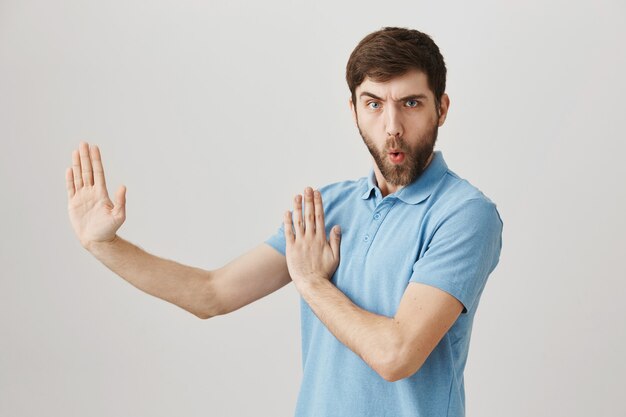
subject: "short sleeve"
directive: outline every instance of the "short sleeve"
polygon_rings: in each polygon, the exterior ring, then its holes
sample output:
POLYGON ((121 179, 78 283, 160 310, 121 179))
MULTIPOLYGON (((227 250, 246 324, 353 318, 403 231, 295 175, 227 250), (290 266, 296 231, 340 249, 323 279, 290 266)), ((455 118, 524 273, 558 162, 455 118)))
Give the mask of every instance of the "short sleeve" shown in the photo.
POLYGON ((264 242, 272 247, 279 252, 284 256, 286 255, 286 242, 284 234, 284 223, 281 223, 276 233, 271 236, 264 242))
POLYGON ((421 283, 436 287, 447 292, 459 300, 464 306, 462 314, 473 308, 483 290, 489 275, 498 263, 502 245, 502 232, 503 224, 495 205, 491 201, 484 199, 473 199, 463 203, 444 218, 437 227, 423 255, 415 262, 410 282, 421 283))
MULTIPOLYGON (((263 242, 272 247, 284 256, 286 256, 286 242, 284 234, 284 222, 281 222, 276 233, 272 235, 263 242)), ((332 224, 328 222, 329 218, 329 209, 332 205, 333 195, 328 195, 327 190, 332 184, 319 188, 320 193, 322 194, 325 214, 326 218, 326 233, 329 235, 332 224)), ((293 220, 293 210, 290 210, 291 215, 293 220)))

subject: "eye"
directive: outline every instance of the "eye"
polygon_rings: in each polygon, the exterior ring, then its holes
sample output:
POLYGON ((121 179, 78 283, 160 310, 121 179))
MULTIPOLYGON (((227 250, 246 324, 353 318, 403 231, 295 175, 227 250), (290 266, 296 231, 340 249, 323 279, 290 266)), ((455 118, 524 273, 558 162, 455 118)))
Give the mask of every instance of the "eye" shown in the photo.
POLYGON ((371 109, 375 109, 373 110, 380 108, 380 103, 372 101, 373 102, 370 102, 366 105, 371 109))
POLYGON ((414 99, 409 99, 411 100, 407 100, 405 104, 408 106, 406 107, 417 107, 420 103, 419 101, 414 99))

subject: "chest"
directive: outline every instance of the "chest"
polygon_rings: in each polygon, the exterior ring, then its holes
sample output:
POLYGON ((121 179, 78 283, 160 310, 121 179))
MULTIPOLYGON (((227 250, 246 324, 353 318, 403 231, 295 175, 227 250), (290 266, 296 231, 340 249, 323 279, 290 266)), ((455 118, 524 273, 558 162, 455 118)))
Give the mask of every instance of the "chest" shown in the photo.
POLYGON ((343 210, 339 207, 327 215, 327 224, 340 224, 342 228, 342 237, 340 249, 340 264, 332 279, 334 284, 354 302, 361 307, 378 314, 393 316, 411 277, 414 265, 426 248, 428 231, 428 219, 423 207, 416 205, 409 205, 396 200, 382 200, 378 205, 367 199, 360 205, 343 210))

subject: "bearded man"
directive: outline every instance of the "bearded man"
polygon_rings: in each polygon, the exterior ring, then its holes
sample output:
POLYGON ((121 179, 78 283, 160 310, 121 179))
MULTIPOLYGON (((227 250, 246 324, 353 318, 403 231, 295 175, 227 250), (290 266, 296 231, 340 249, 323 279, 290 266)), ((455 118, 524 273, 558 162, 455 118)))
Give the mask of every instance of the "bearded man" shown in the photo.
POLYGON ((73 154, 73 167, 66 171, 71 224, 84 247, 112 270, 143 291, 173 303, 204 319, 234 311, 292 282, 301 296, 303 378, 295 416, 465 416, 464 368, 466 364, 473 320, 488 277, 497 265, 501 249, 502 222, 494 203, 475 187, 449 169, 440 151, 434 151, 438 130, 445 122, 451 100, 445 92, 446 67, 438 47, 427 34, 405 28, 384 28, 365 37, 352 52, 346 70, 353 119, 374 163, 368 175, 357 180, 338 182, 315 190, 306 186, 304 194, 295 196, 293 211, 286 211, 278 232, 256 248, 215 271, 189 267, 151 255, 115 234, 125 219, 125 187, 118 189, 115 205, 108 197, 99 149, 83 142, 73 154))

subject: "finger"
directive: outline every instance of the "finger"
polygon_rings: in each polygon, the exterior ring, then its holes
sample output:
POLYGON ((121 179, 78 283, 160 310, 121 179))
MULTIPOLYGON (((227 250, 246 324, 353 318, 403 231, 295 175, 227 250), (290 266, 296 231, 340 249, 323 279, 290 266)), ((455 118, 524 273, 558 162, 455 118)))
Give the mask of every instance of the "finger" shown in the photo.
POLYGON ((73 168, 69 167, 66 170, 66 176, 65 174, 66 180, 66 186, 67 188, 68 198, 72 198, 75 194, 74 180, 73 177, 72 169, 73 168))
POLYGON ((105 179, 103 166, 102 164, 100 151, 97 145, 92 145, 90 149, 90 155, 93 169, 94 179, 94 186, 102 188, 106 190, 106 183, 105 179))
POLYGON ((325 225, 324 220, 324 212, 322 199, 319 190, 315 190, 313 200, 314 198, 315 216, 315 223, 316 233, 320 233, 320 238, 326 241, 325 225))
POLYGON ((295 222, 294 227, 295 231, 296 239, 302 237, 304 234, 304 228, 302 216, 302 195, 296 195, 294 199, 294 220, 295 222))
POLYGON ((76 191, 77 191, 83 187, 83 182, 81 172, 81 165, 80 158, 78 150, 74 150, 72 154, 72 166, 74 182, 75 187, 76 191))
POLYGON ((89 154, 89 145, 85 142, 80 142, 79 149, 80 159, 82 171, 81 170, 84 186, 93 186, 93 172, 89 154))
POLYGON ((126 200, 125 192, 126 194, 126 188, 123 184, 116 192, 115 204, 112 213, 116 217, 125 219, 126 214, 125 210, 126 200))
POLYGON ((304 206, 305 214, 305 233, 312 234, 315 232, 315 212, 313 198, 313 191, 311 187, 306 187, 304 193, 305 208, 304 206))
POLYGON ((295 236, 293 231, 292 216, 291 212, 290 211, 286 211, 284 215, 284 233, 286 241, 289 244, 293 243, 295 239, 295 236))
POLYGON ((331 233, 330 242, 331 249, 335 258, 335 259, 339 259, 340 253, 340 251, 341 229, 339 225, 335 225, 332 229, 331 233))

